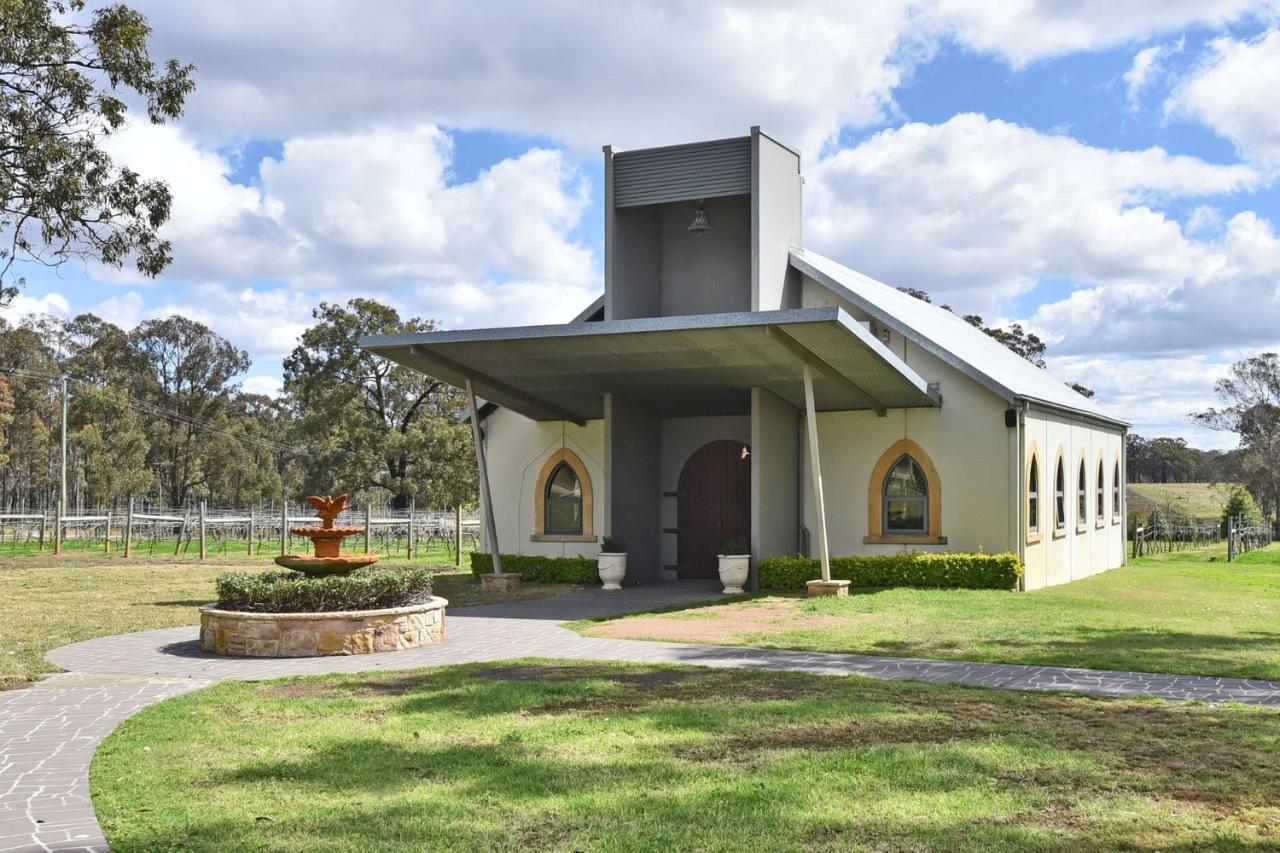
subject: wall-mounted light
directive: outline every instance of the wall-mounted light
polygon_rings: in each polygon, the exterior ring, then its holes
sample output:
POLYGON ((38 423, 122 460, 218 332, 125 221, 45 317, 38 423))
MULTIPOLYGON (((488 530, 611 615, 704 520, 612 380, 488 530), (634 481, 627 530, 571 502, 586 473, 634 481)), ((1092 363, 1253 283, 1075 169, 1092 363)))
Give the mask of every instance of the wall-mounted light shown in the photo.
POLYGON ((695 234, 699 234, 713 230, 713 228, 703 202, 700 200, 695 216, 692 222, 688 227, 688 231, 695 234))

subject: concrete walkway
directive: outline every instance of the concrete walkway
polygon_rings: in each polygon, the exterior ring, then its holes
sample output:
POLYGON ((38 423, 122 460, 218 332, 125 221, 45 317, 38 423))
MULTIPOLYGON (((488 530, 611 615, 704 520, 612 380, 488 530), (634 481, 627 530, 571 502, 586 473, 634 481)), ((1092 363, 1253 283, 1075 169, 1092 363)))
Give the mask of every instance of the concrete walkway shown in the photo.
POLYGON ((1109 697, 1152 696, 1175 700, 1233 701, 1280 707, 1280 682, 769 650, 581 637, 558 624, 578 619, 641 611, 719 598, 715 586, 685 582, 606 593, 595 589, 555 597, 450 611, 446 644, 431 648, 364 656, 295 659, 237 659, 217 657, 200 652, 194 627, 155 630, 76 643, 51 651, 46 658, 68 671, 23 689, 0 692, 0 850, 106 850, 88 795, 87 768, 98 743, 122 720, 155 702, 223 680, 256 680, 295 675, 403 669, 533 656, 799 671, 824 675, 859 675, 892 680, 917 680, 1022 690, 1064 690, 1109 697))

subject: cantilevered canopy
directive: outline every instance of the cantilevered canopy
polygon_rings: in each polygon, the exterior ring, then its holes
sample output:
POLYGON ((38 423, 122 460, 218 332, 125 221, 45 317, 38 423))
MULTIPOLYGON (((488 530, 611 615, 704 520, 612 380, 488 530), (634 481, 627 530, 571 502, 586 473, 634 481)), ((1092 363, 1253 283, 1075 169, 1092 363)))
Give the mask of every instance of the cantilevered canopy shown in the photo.
POLYGON ((470 377, 478 396, 537 420, 585 420, 603 418, 605 393, 617 393, 644 405, 662 417, 748 413, 752 386, 765 388, 803 410, 802 364, 808 363, 813 370, 816 408, 823 411, 935 406, 940 401, 924 380, 863 327, 835 306, 777 311, 703 315, 370 337, 361 340, 363 348, 461 388, 470 377))

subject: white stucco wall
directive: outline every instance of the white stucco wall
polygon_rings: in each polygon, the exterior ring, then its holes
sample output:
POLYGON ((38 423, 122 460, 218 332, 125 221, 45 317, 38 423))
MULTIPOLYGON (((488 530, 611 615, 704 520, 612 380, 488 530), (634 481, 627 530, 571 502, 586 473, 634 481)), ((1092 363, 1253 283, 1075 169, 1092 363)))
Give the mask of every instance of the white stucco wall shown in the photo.
MULTIPOLYGON (((1016 549, 1012 475, 1017 466, 1016 448, 1003 421, 1007 403, 981 385, 895 332, 889 334, 888 347, 927 381, 939 383, 942 407, 889 410, 883 419, 872 412, 818 413, 818 424, 830 553, 834 556, 889 553, 902 550, 1007 551, 1016 549), (947 537, 947 545, 903 545, 863 544, 868 531, 868 493, 873 470, 881 455, 895 442, 905 438, 916 442, 929 456, 937 470, 941 487, 941 535, 947 537)), ((859 321, 870 319, 867 314, 806 277, 801 292, 803 307, 837 305, 859 321)), ((815 514, 806 463, 803 523, 809 531, 810 553, 816 553, 815 514)))
MULTIPOLYGON (((603 421, 590 421, 582 427, 566 422, 537 422, 505 409, 498 409, 484 421, 491 491, 494 499, 495 520, 502 552, 551 556, 596 555, 599 551, 598 538, 605 533, 606 504, 603 421), (538 476, 547 459, 563 447, 572 450, 585 464, 592 482, 593 498, 592 517, 595 542, 537 542, 530 540, 535 530, 535 505, 538 476)), ((483 549, 490 550, 486 541, 483 549)))
MULTIPOLYGON (((834 556, 889 553, 907 550, 1007 551, 1013 547, 1013 534, 1009 429, 1004 426, 1005 402, 959 373, 908 343, 907 361, 929 381, 940 381, 944 404, 939 408, 889 410, 883 419, 870 412, 818 413, 818 427, 830 554, 834 556), (905 437, 925 450, 937 471, 941 493, 941 535, 948 539, 945 545, 864 544, 863 538, 869 534, 869 490, 879 499, 880 485, 870 483, 877 461, 894 443, 905 437)), ((816 554, 816 517, 807 465, 804 474, 804 525, 810 532, 810 552, 816 554)))
POLYGON ((1024 428, 1025 464, 1029 468, 1034 453, 1038 460, 1040 476, 1040 520, 1038 537, 1025 534, 1026 587, 1034 589, 1065 583, 1122 565, 1125 558, 1125 529, 1123 507, 1123 435, 1119 429, 1105 429, 1080 418, 1054 412, 1032 410, 1027 414, 1024 428), (1060 451, 1064 460, 1066 493, 1066 524, 1062 530, 1055 530, 1054 513, 1056 461, 1060 451), (1086 515, 1081 525, 1077 515, 1077 486, 1079 462, 1083 453, 1086 465, 1086 515), (1104 514, 1100 524, 1096 517, 1096 475, 1099 458, 1103 460, 1104 482, 1104 514), (1121 464, 1121 512, 1112 512, 1112 489, 1117 461, 1121 464))

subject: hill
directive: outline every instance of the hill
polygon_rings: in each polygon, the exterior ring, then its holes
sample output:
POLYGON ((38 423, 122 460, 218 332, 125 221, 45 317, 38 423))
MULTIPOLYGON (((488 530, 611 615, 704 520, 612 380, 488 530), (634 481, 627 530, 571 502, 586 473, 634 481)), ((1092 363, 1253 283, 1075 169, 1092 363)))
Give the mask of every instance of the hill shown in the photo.
POLYGON ((1181 516, 1193 519, 1220 519, 1223 506, 1236 485, 1231 483, 1129 483, 1127 487, 1127 500, 1130 514, 1146 515, 1157 506, 1174 517, 1181 516))

